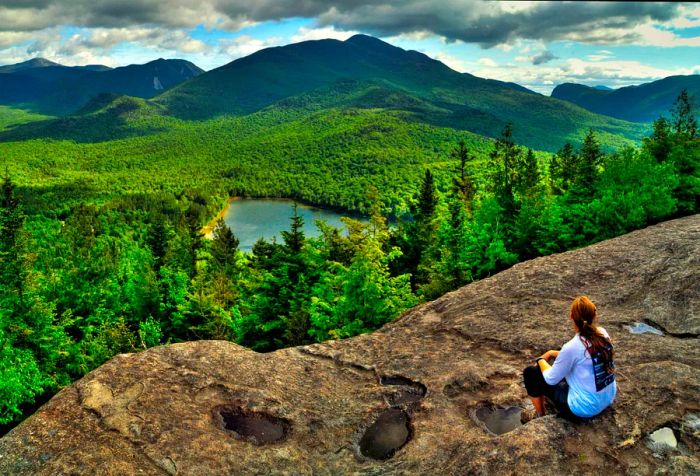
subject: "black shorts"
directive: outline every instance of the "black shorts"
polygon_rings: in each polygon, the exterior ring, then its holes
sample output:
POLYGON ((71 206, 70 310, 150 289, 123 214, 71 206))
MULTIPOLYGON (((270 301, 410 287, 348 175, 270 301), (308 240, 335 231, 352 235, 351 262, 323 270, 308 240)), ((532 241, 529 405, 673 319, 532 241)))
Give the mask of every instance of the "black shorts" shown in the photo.
POLYGON ((569 386, 564 379, 555 385, 549 385, 545 380, 539 367, 539 365, 535 364, 524 369, 523 374, 524 383, 529 396, 534 397, 544 396, 550 399, 554 404, 560 416, 572 421, 583 421, 584 419, 573 414, 570 409, 567 401, 569 390, 569 386))

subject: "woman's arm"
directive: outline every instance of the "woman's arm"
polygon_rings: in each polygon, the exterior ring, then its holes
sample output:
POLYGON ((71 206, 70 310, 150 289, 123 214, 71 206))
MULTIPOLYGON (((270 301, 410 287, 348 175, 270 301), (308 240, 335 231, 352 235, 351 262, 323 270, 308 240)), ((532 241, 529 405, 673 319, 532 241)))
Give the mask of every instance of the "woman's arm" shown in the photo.
POLYGON ((574 354, 575 350, 570 346, 565 344, 560 351, 548 351, 541 357, 546 358, 556 355, 556 359, 553 365, 550 366, 546 360, 539 360, 538 364, 542 372, 545 382, 550 385, 555 385, 567 376, 571 370, 574 360, 574 354))
POLYGON ((559 355, 559 351, 555 350, 549 350, 543 354, 537 362, 539 366, 541 371, 543 372, 551 367, 548 361, 553 357, 555 358, 559 355))

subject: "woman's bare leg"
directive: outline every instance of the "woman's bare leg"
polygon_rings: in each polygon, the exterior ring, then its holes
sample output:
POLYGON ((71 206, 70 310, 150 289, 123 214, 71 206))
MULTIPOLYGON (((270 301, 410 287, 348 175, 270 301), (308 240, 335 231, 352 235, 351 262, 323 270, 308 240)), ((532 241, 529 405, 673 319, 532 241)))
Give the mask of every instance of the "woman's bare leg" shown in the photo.
POLYGON ((537 412, 538 416, 544 416, 545 414, 545 409, 544 398, 545 397, 542 396, 538 397, 531 397, 532 402, 536 412, 537 412))

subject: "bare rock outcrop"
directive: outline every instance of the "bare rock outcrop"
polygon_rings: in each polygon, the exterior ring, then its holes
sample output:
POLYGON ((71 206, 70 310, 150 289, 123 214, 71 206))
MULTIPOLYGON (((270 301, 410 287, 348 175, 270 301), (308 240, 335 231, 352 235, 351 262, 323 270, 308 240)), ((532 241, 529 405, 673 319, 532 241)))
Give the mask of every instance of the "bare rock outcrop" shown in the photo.
POLYGON ((667 222, 582 249, 526 262, 413 309, 376 332, 350 339, 259 354, 225 341, 199 341, 160 347, 139 353, 118 356, 59 393, 39 411, 0 440, 0 474, 54 475, 74 474, 388 474, 700 474, 700 215, 667 222), (521 424, 519 410, 529 403, 521 381, 521 370, 546 349, 558 348, 572 335, 566 312, 572 297, 587 293, 599 307, 601 321, 615 341, 619 392, 616 403, 593 421, 575 424, 551 415, 521 424), (670 428, 656 434, 677 443, 675 447, 652 441, 649 436, 663 428, 670 428), (629 328, 641 323, 664 333, 632 333, 629 328))

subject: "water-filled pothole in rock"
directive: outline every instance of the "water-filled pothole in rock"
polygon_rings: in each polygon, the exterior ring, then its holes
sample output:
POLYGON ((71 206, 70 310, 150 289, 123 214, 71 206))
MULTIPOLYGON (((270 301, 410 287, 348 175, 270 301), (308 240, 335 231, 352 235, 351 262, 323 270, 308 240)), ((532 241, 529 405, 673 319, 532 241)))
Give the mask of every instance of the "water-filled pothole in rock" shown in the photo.
POLYGON ((385 460, 389 458, 409 440, 410 436, 410 419, 405 411, 398 409, 388 409, 379 415, 375 421, 366 429, 359 443, 360 451, 364 456, 379 460, 385 460))
POLYGON ((214 409, 214 413, 218 416, 224 429, 231 431, 235 437, 246 440, 258 445, 279 442, 286 439, 290 431, 291 426, 288 420, 271 415, 266 413, 246 411, 240 408, 232 407, 219 407, 214 409))
POLYGON ((640 322, 635 322, 628 326, 627 326, 631 334, 640 334, 649 333, 662 336, 665 334, 662 331, 646 323, 640 322))
POLYGON ((516 407, 499 408, 487 406, 484 406, 477 409, 475 413, 476 418, 485 425, 490 432, 496 435, 500 435, 514 430, 522 425, 521 418, 522 408, 516 407))
POLYGON ((648 444, 650 448, 658 450, 667 448, 674 449, 678 447, 678 442, 674 432, 670 427, 662 427, 648 435, 648 444))
POLYGON ((380 376, 379 379, 380 384, 386 386, 397 386, 401 389, 389 397, 389 403, 392 405, 398 405, 415 402, 421 400, 427 394, 427 387, 421 383, 402 376, 380 376))

